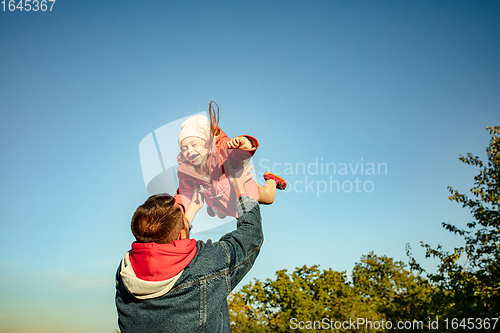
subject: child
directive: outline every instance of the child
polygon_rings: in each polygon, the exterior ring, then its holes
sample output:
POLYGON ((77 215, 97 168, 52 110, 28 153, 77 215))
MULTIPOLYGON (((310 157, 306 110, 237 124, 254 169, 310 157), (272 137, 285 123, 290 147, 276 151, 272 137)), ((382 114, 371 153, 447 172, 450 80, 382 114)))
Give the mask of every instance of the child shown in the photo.
MULTIPOLYGON (((236 203, 238 195, 232 186, 226 175, 227 168, 240 168, 244 161, 252 157, 258 147, 258 143, 256 139, 248 135, 240 136, 230 139, 218 126, 219 111, 216 102, 211 101, 209 105, 210 124, 207 125, 208 120, 206 116, 198 115, 189 118, 181 125, 181 129, 178 139, 178 143, 181 151, 178 157, 178 172, 179 186, 175 199, 187 209, 186 214, 187 222, 192 222, 196 213, 200 208, 200 194, 207 204, 207 211, 210 216, 217 215, 220 219, 229 216, 237 217, 236 203), (216 113, 213 104, 217 107, 216 113)), ((282 190, 286 188, 286 180, 267 171, 264 175, 265 185, 261 186, 251 179, 245 184, 246 193, 261 204, 273 204, 276 188, 282 190)))

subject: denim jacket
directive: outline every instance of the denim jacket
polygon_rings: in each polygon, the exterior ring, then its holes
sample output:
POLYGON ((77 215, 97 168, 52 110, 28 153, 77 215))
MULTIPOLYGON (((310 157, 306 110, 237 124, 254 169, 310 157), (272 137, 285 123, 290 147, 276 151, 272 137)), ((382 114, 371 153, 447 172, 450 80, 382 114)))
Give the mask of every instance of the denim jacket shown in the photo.
POLYGON ((178 274, 167 281, 144 281, 133 277, 133 273, 127 265, 127 255, 123 258, 116 275, 116 303, 120 331, 124 333, 185 332, 230 332, 229 314, 227 297, 252 267, 263 243, 263 236, 259 203, 247 196, 243 196, 238 199, 238 212, 237 229, 225 235, 218 242, 206 241, 196 241, 197 252, 189 264, 178 274))

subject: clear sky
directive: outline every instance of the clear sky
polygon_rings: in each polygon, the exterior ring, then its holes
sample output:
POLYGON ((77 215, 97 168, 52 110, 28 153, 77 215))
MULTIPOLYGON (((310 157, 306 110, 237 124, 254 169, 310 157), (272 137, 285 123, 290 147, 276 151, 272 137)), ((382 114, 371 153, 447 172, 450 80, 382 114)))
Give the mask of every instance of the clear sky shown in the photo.
MULTIPOLYGON (((410 243, 417 258, 424 259, 419 241, 451 248, 462 243, 440 227, 443 220, 463 227, 471 216, 457 204, 448 201, 447 185, 467 192, 478 169, 459 162, 459 155, 471 152, 483 157, 490 138, 484 126, 500 125, 500 3, 496 1, 328 1, 324 0, 218 1, 106 1, 56 0, 51 12, 0 11, 0 138, 1 142, 0 231, 0 332, 85 332, 110 333, 118 327, 114 300, 114 275, 121 259, 133 240, 128 224, 135 209, 148 198, 139 158, 139 142, 150 132, 173 121, 207 109, 208 101, 215 100, 221 107, 221 127, 230 136, 248 134, 258 138, 260 146, 253 160, 258 178, 270 167, 288 178, 290 191, 277 193, 274 205, 262 207, 265 240, 260 256, 245 280, 272 278, 278 269, 317 264, 322 268, 350 271, 361 256, 371 251, 407 262, 405 244, 410 243), (326 174, 327 163, 338 167, 326 174)), ((218 238, 235 225, 231 222, 198 237, 218 238)))

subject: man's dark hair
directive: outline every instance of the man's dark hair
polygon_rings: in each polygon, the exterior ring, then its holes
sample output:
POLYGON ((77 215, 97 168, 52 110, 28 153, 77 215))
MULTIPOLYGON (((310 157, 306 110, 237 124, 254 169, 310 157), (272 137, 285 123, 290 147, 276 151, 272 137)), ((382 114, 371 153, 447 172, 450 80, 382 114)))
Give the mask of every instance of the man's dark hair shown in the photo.
POLYGON ((142 243, 153 242, 161 244, 170 243, 177 238, 184 225, 182 208, 178 205, 175 205, 175 199, 171 196, 167 194, 158 194, 149 197, 146 202, 137 208, 132 218, 131 226, 132 232, 138 242, 142 243))

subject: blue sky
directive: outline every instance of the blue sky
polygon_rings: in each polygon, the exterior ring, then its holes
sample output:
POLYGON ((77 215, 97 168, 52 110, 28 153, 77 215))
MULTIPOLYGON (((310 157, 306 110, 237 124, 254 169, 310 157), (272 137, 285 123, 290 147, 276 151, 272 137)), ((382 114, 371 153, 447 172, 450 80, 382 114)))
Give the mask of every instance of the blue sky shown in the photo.
MULTIPOLYGON (((462 243, 440 227, 443 220, 463 226, 471 219, 466 210, 448 200, 447 185, 465 192, 470 188, 477 170, 458 161, 459 155, 471 152, 483 157, 489 138, 484 126, 500 125, 500 3, 489 1, 188 1, 56 1, 51 12, 0 11, 0 125, 2 185, 0 189, 0 332, 111 332, 118 327, 114 303, 114 275, 119 262, 133 240, 128 224, 135 209, 148 197, 139 160, 139 142, 150 132, 173 121, 207 109, 208 101, 215 100, 221 107, 221 127, 230 136, 248 134, 258 138, 260 146, 253 160, 259 181, 266 168, 314 164, 303 174, 300 168, 286 175, 293 190, 278 193, 274 205, 262 207, 265 242, 256 264, 245 280, 272 278, 278 269, 317 264, 324 268, 350 271, 362 255, 370 251, 406 262, 405 244, 410 242, 417 257, 424 259, 419 240, 451 248, 462 243), (351 164, 385 163, 388 173, 314 175, 316 159, 318 163, 351 164), (366 184, 367 191, 334 191, 317 194, 317 185, 330 182, 366 184)), ((231 222, 200 237, 217 238, 235 225, 231 222)))

